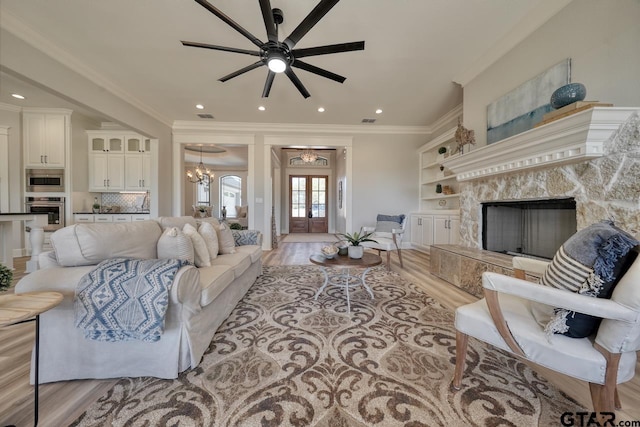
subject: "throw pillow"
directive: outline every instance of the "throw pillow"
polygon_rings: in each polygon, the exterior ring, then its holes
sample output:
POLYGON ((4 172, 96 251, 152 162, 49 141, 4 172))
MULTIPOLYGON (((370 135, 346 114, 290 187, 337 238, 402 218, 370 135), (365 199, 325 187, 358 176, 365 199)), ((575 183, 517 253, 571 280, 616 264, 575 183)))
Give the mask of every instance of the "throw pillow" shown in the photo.
MULTIPOLYGON (((603 221, 580 230, 568 239, 560 248, 548 266, 542 278, 541 284, 597 298, 610 298, 615 286, 636 258, 637 252, 633 249, 640 243, 634 237, 617 227, 610 221, 603 221)), ((576 338, 582 338, 593 334, 597 329, 601 319, 591 316, 562 309, 555 309, 553 316, 544 328, 548 334, 557 333, 576 338)), ((539 322, 544 321, 539 315, 545 311, 533 308, 533 312, 539 322)))
POLYGON ((219 254, 232 254, 236 252, 235 247, 235 241, 232 233, 229 227, 225 223, 221 223, 219 226, 215 227, 217 234, 219 246, 219 254))
POLYGON ((219 245, 218 240, 217 233, 214 227, 211 223, 207 222, 203 222, 198 229, 199 234, 203 237, 209 253, 210 261, 216 258, 218 254, 219 250, 219 245))
POLYGON ((205 241, 195 228, 190 224, 185 224, 183 230, 184 234, 190 238, 193 245, 195 257, 195 263, 196 267, 207 267, 211 266, 210 260, 210 256, 205 241))
POLYGON ((171 227, 164 230, 157 243, 157 255, 159 259, 179 259, 194 264, 194 250, 192 242, 190 238, 184 234, 181 230, 176 227, 171 227))

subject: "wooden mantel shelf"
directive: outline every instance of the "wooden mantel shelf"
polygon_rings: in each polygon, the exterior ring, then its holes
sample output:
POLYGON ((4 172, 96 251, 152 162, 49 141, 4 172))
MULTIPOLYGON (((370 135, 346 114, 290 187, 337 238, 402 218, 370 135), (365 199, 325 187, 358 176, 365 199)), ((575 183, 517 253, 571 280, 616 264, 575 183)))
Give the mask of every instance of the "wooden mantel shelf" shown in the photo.
POLYGON ((604 143, 634 112, 640 112, 640 108, 594 107, 548 124, 544 125, 480 148, 463 155, 443 160, 442 164, 456 175, 458 181, 466 181, 528 169, 541 168, 579 162, 602 156, 604 143))

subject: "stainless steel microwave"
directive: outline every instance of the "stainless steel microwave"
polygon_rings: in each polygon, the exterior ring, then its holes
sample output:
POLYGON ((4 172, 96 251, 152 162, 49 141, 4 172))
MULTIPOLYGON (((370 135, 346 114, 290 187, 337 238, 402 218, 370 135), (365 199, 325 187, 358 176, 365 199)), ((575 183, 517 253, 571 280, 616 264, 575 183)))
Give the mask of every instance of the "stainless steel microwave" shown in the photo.
POLYGON ((64 169, 26 169, 26 192, 64 192, 64 169))

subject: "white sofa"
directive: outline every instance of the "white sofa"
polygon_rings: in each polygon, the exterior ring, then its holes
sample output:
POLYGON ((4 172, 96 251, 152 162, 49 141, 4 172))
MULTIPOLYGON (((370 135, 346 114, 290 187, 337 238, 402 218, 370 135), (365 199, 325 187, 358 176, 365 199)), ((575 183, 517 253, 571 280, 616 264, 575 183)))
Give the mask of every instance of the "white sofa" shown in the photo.
POLYGON ((216 256, 209 267, 197 268, 191 265, 181 267, 176 275, 170 292, 164 332, 160 340, 155 342, 132 341, 112 342, 93 341, 85 338, 83 331, 74 326, 74 299, 76 284, 102 260, 118 257, 145 259, 157 258, 156 246, 164 228, 177 227, 181 229, 187 222, 197 227, 194 217, 161 217, 156 220, 113 224, 74 224, 51 235, 54 250, 40 255, 41 269, 26 276, 16 285, 16 293, 39 291, 57 291, 65 296, 60 305, 41 315, 40 330, 40 383, 77 379, 151 376, 161 378, 176 378, 180 372, 198 365, 215 332, 261 273, 261 233, 254 231, 234 231, 234 233, 249 233, 258 238, 255 245, 236 246, 236 253, 216 256))

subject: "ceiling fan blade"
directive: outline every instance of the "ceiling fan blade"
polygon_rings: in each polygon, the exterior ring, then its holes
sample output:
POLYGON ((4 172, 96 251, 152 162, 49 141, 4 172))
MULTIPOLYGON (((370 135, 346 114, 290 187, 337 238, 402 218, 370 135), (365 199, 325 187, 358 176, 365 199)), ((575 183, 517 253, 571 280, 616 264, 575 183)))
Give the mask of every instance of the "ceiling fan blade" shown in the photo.
POLYGON ((254 56, 260 56, 260 51, 254 51, 243 49, 208 44, 196 42, 184 41, 180 41, 184 46, 202 48, 237 53, 246 54, 254 56))
POLYGON ((277 27, 276 27, 270 2, 270 0, 260 0, 260 6, 262 13, 265 26, 267 32, 268 40, 273 42, 277 42, 277 27))
POLYGON ((332 80, 337 82, 342 83, 346 80, 346 78, 337 74, 328 71, 310 64, 306 63, 297 60, 291 64, 291 66, 299 68, 332 80))
POLYGON ((263 91, 262 95, 262 99, 268 97, 273 83, 274 79, 276 73, 273 72, 269 70, 263 91))
POLYGON ((304 19, 283 42, 292 50, 299 41, 322 17, 328 13, 331 8, 337 4, 339 0, 321 0, 318 4, 304 19))
POLYGON ((265 64, 261 61, 252 64, 234 72, 227 75, 219 79, 219 81, 224 82, 225 82, 233 78, 252 70, 261 66, 265 64))
POLYGON ((300 92, 305 99, 311 96, 297 76, 290 67, 286 67, 285 73, 300 92))
POLYGON ((194 0, 199 4, 212 13, 228 25, 244 36, 257 46, 261 47, 264 43, 257 38, 218 9, 209 3, 205 0, 194 0))
POLYGON ((301 49, 296 49, 292 50, 292 54, 293 54, 295 58, 299 58, 303 57, 330 54, 360 50, 364 50, 365 46, 365 41, 358 41, 360 42, 355 42, 335 44, 301 49))

